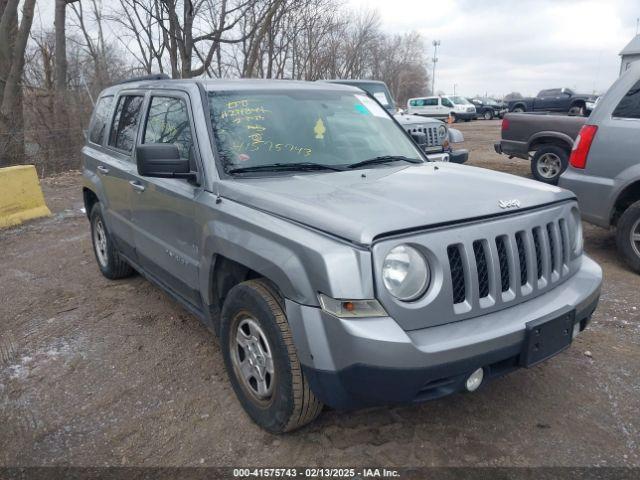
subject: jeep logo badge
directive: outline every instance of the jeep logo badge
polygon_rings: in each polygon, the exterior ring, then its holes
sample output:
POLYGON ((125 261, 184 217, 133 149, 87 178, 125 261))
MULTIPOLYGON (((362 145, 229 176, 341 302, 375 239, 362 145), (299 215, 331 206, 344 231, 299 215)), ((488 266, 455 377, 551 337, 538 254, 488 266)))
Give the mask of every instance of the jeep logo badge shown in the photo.
POLYGON ((520 201, 516 199, 511 199, 513 200, 500 200, 498 203, 499 207, 503 209, 508 209, 518 208, 522 207, 520 201))

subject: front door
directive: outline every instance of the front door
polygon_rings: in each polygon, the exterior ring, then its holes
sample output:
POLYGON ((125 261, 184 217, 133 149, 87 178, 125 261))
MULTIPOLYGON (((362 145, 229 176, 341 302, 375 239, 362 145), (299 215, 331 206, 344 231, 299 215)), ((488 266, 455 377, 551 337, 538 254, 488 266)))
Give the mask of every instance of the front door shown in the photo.
MULTIPOLYGON (((198 242, 199 234, 195 217, 195 199, 202 191, 202 187, 183 179, 143 177, 137 174, 130 186, 132 194, 132 213, 136 250, 139 263, 146 271, 197 308, 201 307, 201 298, 199 292, 199 249, 198 242)), ((197 146, 194 142, 190 104, 186 93, 151 93, 146 119, 138 143, 167 143, 176 145, 182 157, 192 161, 192 170, 197 171, 197 146)))

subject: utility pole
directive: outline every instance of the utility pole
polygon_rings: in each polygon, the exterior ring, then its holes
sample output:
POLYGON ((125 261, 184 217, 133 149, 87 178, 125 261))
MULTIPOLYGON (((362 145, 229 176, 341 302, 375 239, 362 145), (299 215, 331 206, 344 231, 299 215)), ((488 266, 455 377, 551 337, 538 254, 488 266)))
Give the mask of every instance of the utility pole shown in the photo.
POLYGON ((432 95, 435 95, 435 81, 436 65, 438 60, 437 55, 437 50, 441 43, 439 40, 433 40, 432 44, 434 48, 434 53, 432 61, 433 63, 432 84, 432 95))

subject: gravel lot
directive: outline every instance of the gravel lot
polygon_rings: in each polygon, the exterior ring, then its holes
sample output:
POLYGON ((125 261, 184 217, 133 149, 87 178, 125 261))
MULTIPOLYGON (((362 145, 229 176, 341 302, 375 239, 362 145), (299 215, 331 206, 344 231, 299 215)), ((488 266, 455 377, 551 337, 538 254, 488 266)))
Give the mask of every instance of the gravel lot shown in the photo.
MULTIPOLYGON (((586 249, 606 270, 602 300, 590 328, 580 336, 568 351, 535 368, 517 371, 474 394, 462 394, 424 404, 344 413, 327 410, 314 424, 287 436, 274 436, 260 430, 245 416, 228 383, 215 337, 170 298, 139 276, 114 283, 101 277, 91 249, 88 223, 82 212, 79 175, 74 173, 46 179, 43 183, 46 199, 55 216, 0 232, 0 465, 138 465, 143 466, 228 465, 277 466, 308 465, 333 466, 379 465, 396 466, 558 466, 640 466, 640 276, 632 274, 616 256, 613 233, 586 225, 586 249)), ((464 132, 473 165, 529 176, 528 163, 517 159, 509 160, 494 153, 492 144, 499 135, 499 121, 479 121, 458 125, 464 132)))

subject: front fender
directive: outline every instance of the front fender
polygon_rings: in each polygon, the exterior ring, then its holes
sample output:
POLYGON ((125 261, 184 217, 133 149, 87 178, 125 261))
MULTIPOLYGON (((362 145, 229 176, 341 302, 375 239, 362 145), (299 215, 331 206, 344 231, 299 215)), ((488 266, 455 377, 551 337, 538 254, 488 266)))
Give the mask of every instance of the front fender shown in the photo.
POLYGON ((464 136, 462 132, 460 130, 452 128, 448 128, 449 142, 452 143, 460 143, 464 141, 464 136))
POLYGON ((209 217, 204 224, 200 249, 201 255, 200 283, 203 296, 208 304, 212 304, 213 281, 212 270, 216 257, 220 255, 236 262, 256 272, 272 281, 286 298, 305 305, 318 305, 317 294, 321 292, 336 298, 365 299, 374 297, 371 254, 368 249, 358 247, 307 227, 224 198, 219 204, 205 209, 209 217))

